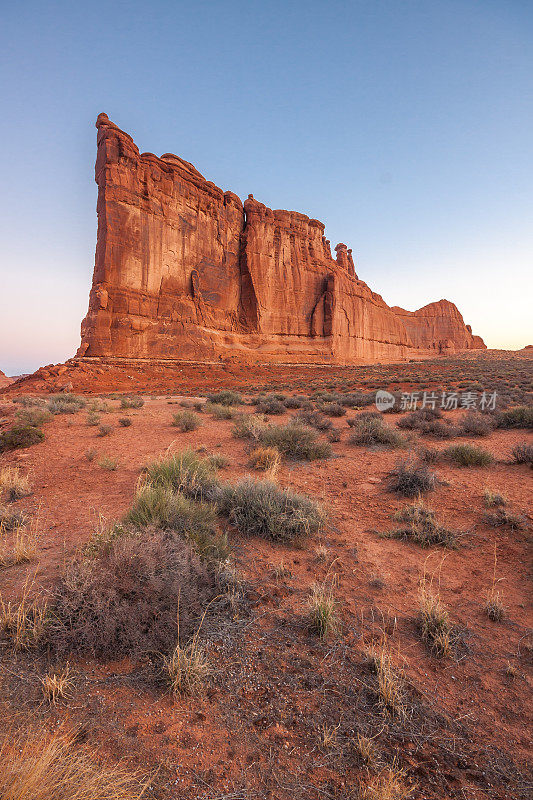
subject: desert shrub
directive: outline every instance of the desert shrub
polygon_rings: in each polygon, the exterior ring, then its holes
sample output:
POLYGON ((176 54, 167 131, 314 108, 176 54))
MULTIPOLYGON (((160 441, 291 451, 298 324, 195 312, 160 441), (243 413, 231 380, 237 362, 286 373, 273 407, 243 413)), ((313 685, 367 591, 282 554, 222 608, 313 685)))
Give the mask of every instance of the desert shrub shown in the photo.
POLYGON ((279 400, 274 398, 270 399, 267 399, 256 405, 256 412, 269 415, 280 415, 286 413, 286 407, 284 403, 279 400))
POLYGON ((384 423, 381 417, 377 417, 366 415, 360 415, 356 419, 355 423, 352 427, 352 432, 349 437, 348 443, 361 446, 374 446, 379 445, 390 448, 400 447, 404 445, 405 441, 403 436, 392 428, 384 423))
POLYGON ((242 404, 243 401, 240 393, 230 390, 225 389, 217 392, 208 394, 207 398, 211 403, 226 406, 232 406, 242 404))
POLYGON ((96 426, 100 424, 100 417, 98 413, 94 412, 90 412, 87 416, 86 422, 87 426, 96 426))
POLYGON ((496 417, 496 426, 499 428, 509 429, 510 428, 533 428, 533 406, 519 406, 499 413, 496 417))
POLYGON ((17 425, 0 434, 0 453, 11 450, 29 447, 44 440, 44 433, 38 428, 28 425, 17 425))
POLYGON ((106 424, 100 424, 98 430, 98 436, 103 437, 110 435, 112 433, 113 429, 112 425, 106 424))
POLYGON ((394 515, 395 520, 404 524, 402 527, 384 535, 387 537, 410 540, 423 547, 438 546, 453 548, 457 545, 459 534, 455 531, 446 528, 437 523, 435 512, 428 508, 421 500, 403 508, 394 515))
POLYGON ((146 785, 142 786, 136 774, 129 774, 121 768, 102 763, 101 759, 77 742, 77 734, 62 728, 55 731, 52 736, 44 727, 25 731, 17 735, 8 735, 0 744, 0 796, 5 800, 140 800, 145 795, 146 785))
POLYGON ((329 457, 331 453, 331 448, 329 443, 318 440, 316 435, 312 429, 297 422, 291 422, 285 425, 274 425, 262 428, 258 433, 258 441, 266 447, 275 448, 284 456, 289 459, 310 461, 329 457))
POLYGON ((468 411, 463 416, 459 422, 459 430, 463 435, 476 436, 485 436, 490 434, 493 429, 493 425, 489 416, 475 411, 468 411))
POLYGON ((41 397, 35 397, 27 395, 21 395, 13 398, 13 403, 20 405, 25 408, 35 407, 46 408, 48 400, 41 397))
POLYGON ((222 560, 229 554, 226 538, 216 534, 216 513, 212 504, 194 501, 166 487, 149 485, 145 485, 138 491, 130 510, 124 518, 124 522, 138 528, 153 527, 171 531, 189 541, 202 557, 222 560))
POLYGON ((442 413, 440 409, 424 408, 412 412, 398 421, 397 426, 404 429, 417 430, 423 429, 426 424, 442 417, 442 413))
POLYGON ((501 507, 507 505, 507 500, 501 493, 492 491, 492 490, 488 488, 484 490, 484 502, 487 507, 501 507))
POLYGON ((221 453, 211 454, 206 457, 210 465, 216 470, 220 469, 224 469, 228 467, 230 463, 230 459, 221 453))
POLYGON ((533 445, 526 442, 516 444, 512 449, 511 452, 513 462, 517 464, 526 464, 533 465, 533 445))
POLYGON ((284 404, 287 409, 301 409, 303 401, 302 398, 295 396, 290 396, 285 399, 284 404))
POLYGON ((365 407, 373 404, 375 400, 375 393, 371 393, 353 392, 340 396, 339 402, 344 406, 355 408, 365 407))
POLYGON ((255 481, 250 478, 246 478, 232 487, 226 487, 223 506, 231 521, 242 534, 287 542, 294 542, 318 531, 325 519, 325 515, 319 504, 309 498, 289 490, 284 490, 269 480, 255 481))
POLYGON ((475 466, 486 466, 492 463, 494 460, 493 456, 487 451, 474 445, 468 444, 460 444, 447 448, 444 452, 446 456, 460 466, 466 467, 475 466))
POLYGON ((215 403, 206 402, 205 407, 205 411, 211 414, 215 419, 222 420, 227 420, 232 419, 237 415, 237 410, 233 407, 215 403))
POLYGON ((98 464, 101 468, 110 471, 116 471, 118 466, 118 461, 115 459, 105 455, 99 459, 98 464))
POLYGON ((349 427, 355 427, 360 424, 359 420, 374 419, 379 421, 383 419, 381 413, 377 411, 364 411, 359 414, 355 417, 347 419, 346 421, 349 427))
POLYGON ((261 432, 267 428, 267 426, 264 420, 251 414, 240 414, 235 418, 235 422, 232 431, 234 437, 244 439, 259 441, 261 432))
POLYGON ((49 411, 53 414, 66 414, 75 413, 86 407, 87 402, 84 398, 71 394, 66 393, 53 396, 48 402, 47 406, 49 411))
POLYGON ((138 409, 144 407, 144 399, 138 396, 132 396, 122 397, 120 403, 120 409, 138 409))
POLYGON ((418 450, 418 456, 420 460, 428 464, 433 464, 437 463, 440 458, 440 451, 433 447, 423 447, 418 450))
POLYGON ((333 417, 340 417, 346 415, 346 408, 338 402, 329 402, 321 406, 320 410, 328 416, 333 417))
POLYGON ((219 498, 221 491, 219 482, 216 476, 216 468, 210 460, 201 458, 191 450, 187 450, 155 461, 145 467, 146 482, 154 486, 171 489, 193 499, 212 502, 219 498))
POLYGON ((320 431, 325 431, 330 430, 333 426, 332 420, 328 419, 317 410, 302 409, 297 416, 298 421, 304 424, 315 428, 320 431))
POLYGON ((120 417, 118 421, 121 426, 124 427, 128 427, 132 425, 132 419, 128 417, 120 417))
POLYGON ((50 412, 38 407, 31 408, 26 408, 18 411, 16 415, 20 422, 20 424, 24 426, 39 427, 50 420, 52 416, 50 412))
POLYGON ((83 557, 67 566, 53 597, 51 620, 47 630, 48 644, 56 651, 86 653, 106 659, 144 653, 167 652, 174 646, 178 636, 177 612, 179 596, 179 636, 185 640, 192 635, 198 626, 203 611, 216 594, 217 584, 214 570, 201 560, 188 543, 181 538, 159 531, 140 534, 126 534, 115 539, 107 547, 98 549, 91 558, 83 557))
POLYGON ((438 419, 426 422, 419 430, 421 434, 433 437, 439 439, 448 439, 457 437, 461 432, 460 428, 446 421, 438 419))
POLYGON ((393 491, 408 497, 416 497, 419 493, 430 491, 434 489, 437 481, 435 474, 430 471, 426 464, 408 459, 399 463, 389 474, 389 481, 388 485, 389 491, 393 491))
POLYGON ((336 428, 332 428, 326 433, 326 437, 329 443, 334 443, 341 441, 341 430, 336 428))
POLYGON ((187 432, 195 430, 201 425, 201 421, 197 414, 189 410, 174 413, 172 424, 174 427, 178 427, 182 432, 187 432))
POLYGON ((493 527, 507 527, 513 530, 519 530, 525 527, 526 523, 526 520, 524 516, 500 507, 494 512, 486 512, 484 515, 484 521, 493 527))
POLYGON ((275 447, 258 447, 253 450, 250 455, 250 465, 255 469, 266 471, 276 469, 280 461, 280 453, 275 447))

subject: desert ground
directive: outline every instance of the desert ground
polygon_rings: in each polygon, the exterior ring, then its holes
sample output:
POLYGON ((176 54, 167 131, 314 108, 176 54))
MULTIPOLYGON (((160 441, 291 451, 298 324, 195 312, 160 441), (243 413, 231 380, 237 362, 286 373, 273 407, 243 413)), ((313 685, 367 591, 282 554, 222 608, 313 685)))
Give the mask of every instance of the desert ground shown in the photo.
POLYGON ((0 553, 1 729, 7 743, 30 730, 44 741, 62 732, 96 764, 127 771, 134 787, 107 797, 143 797, 212 800, 355 798, 362 800, 528 798, 531 790, 533 616, 531 606, 532 354, 479 353, 420 362, 350 367, 139 366, 81 362, 54 367, 4 388, 0 401, 1 549, 0 553), (393 413, 378 413, 372 401, 379 388, 396 394, 393 413), (170 549, 184 559, 183 581, 165 569, 170 549), (180 481, 163 486, 161 477, 167 465, 180 466, 180 481), (440 411, 442 392, 458 396, 458 407, 440 411), (89 585, 95 576, 110 569, 116 582, 89 585), (435 411, 421 410, 424 391, 435 394, 435 411), (155 490, 165 509, 140 505, 155 490), (185 676, 171 664, 176 653, 190 669, 185 676), (488 399, 496 391, 495 408, 478 407, 484 391, 488 399))

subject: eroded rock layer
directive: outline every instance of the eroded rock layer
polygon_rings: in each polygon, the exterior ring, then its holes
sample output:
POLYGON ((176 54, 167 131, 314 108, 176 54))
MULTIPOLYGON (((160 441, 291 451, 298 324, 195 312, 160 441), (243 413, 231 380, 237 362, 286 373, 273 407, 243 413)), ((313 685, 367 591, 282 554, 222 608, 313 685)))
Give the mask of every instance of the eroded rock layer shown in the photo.
POLYGON ((206 180, 191 164, 174 155, 141 154, 131 138, 103 114, 98 115, 98 146, 95 175, 98 186, 98 233, 94 274, 87 315, 82 324, 82 340, 78 356, 212 360, 217 358, 274 362, 314 362, 355 363, 359 361, 399 360, 419 354, 485 347, 481 339, 472 335, 454 304, 442 300, 413 313, 391 308, 356 275, 351 250, 339 243, 333 257, 322 223, 297 212, 270 209, 250 197, 244 202, 206 180))

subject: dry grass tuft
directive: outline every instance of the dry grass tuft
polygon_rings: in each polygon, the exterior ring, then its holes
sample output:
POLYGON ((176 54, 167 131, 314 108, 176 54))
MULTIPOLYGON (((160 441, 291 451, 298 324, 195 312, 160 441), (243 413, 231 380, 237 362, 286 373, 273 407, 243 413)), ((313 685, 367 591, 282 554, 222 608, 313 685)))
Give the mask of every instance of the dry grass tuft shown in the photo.
POLYGON ((7 466, 0 469, 0 494, 4 495, 7 500, 11 502, 30 495, 32 490, 31 484, 28 476, 21 473, 20 469, 16 467, 7 466))
POLYGON ((310 626, 312 630, 316 632, 321 639, 326 638, 329 634, 338 632, 339 624, 337 610, 337 602, 334 595, 334 579, 327 579, 321 583, 315 583, 311 588, 311 596, 309 600, 309 608, 310 626))
POLYGON ((432 580, 428 585, 425 574, 420 583, 420 607, 419 622, 421 637, 436 655, 440 657, 450 656, 451 651, 453 628, 450 622, 448 613, 441 601, 439 591, 432 588, 432 580))
POLYGON ((377 682, 376 692, 380 706, 385 712, 402 717, 407 713, 405 702, 404 680, 402 674, 394 665, 386 636, 384 635, 380 645, 373 645, 367 653, 372 669, 376 676, 377 682))
POLYGON ((485 505, 488 507, 498 507, 505 506, 508 502, 504 495, 498 492, 492 490, 488 488, 485 488, 483 496, 485 505))
POLYGON ((68 663, 59 671, 50 670, 41 680, 43 697, 51 704, 55 705, 58 700, 67 698, 73 686, 73 680, 68 663))
POLYGON ((211 671, 204 647, 198 641, 196 636, 192 641, 184 647, 177 645, 169 658, 164 658, 164 668, 167 675, 171 691, 175 695, 189 695, 198 694, 204 686, 207 677, 211 671))
POLYGON ((505 615, 505 610, 503 602, 503 593, 497 588, 497 584, 503 579, 496 579, 497 560, 496 545, 494 546, 494 559, 493 578, 491 587, 487 593, 487 600, 485 606, 485 611, 489 619, 496 622, 501 621, 505 615))
POLYGON ((0 795, 3 800, 141 800, 148 784, 141 785, 137 775, 127 773, 124 769, 99 763, 87 748, 75 748, 75 733, 60 729, 51 736, 43 729, 37 729, 18 736, 6 736, 0 746, 0 795))
POLYGON ((412 789, 406 786, 404 771, 400 769, 395 764, 382 770, 376 775, 371 778, 366 785, 361 785, 359 791, 357 800, 406 800, 412 795, 412 789))
POLYGON ((24 584, 22 598, 18 604, 6 603, 0 593, 0 632, 11 644, 15 650, 29 650, 38 646, 42 641, 48 616, 47 604, 38 596, 31 596, 34 581, 28 578, 24 584))
POLYGON ((279 451, 274 447, 257 447, 250 453, 250 465, 255 469, 268 472, 270 477, 274 478, 279 467, 281 459, 279 451))

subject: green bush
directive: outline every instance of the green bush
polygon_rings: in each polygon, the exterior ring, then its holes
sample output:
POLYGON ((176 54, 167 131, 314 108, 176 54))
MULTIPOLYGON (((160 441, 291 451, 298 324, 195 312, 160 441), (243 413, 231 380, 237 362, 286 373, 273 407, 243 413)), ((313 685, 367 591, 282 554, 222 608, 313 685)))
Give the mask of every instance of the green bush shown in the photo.
POLYGON ((227 420, 232 419, 236 416, 237 410, 233 407, 215 403, 208 402, 206 402, 204 407, 206 412, 211 414, 215 419, 222 420, 227 420))
POLYGON ((380 445, 389 448, 402 447, 405 443, 404 437, 400 433, 384 423, 381 417, 377 417, 364 414, 360 414, 355 420, 355 422, 352 426, 352 432, 348 440, 350 444, 362 446, 373 446, 380 445))
POLYGON ((260 413, 270 415, 281 415, 286 413, 286 407, 284 403, 279 400, 272 398, 263 401, 257 404, 256 409, 257 413, 260 413))
POLYGON ((404 526, 384 535, 390 538, 406 539, 411 540, 423 547, 440 546, 454 548, 457 544, 458 536, 457 532, 448 529, 438 524, 434 512, 420 501, 403 508, 394 515, 395 520, 404 524, 404 526))
POLYGON ((225 488, 223 506, 231 521, 242 534, 291 543, 318 531, 325 519, 325 515, 319 504, 309 498, 289 490, 283 490, 276 484, 268 480, 256 481, 250 478, 246 478, 234 486, 225 488))
POLYGON ((263 446, 275 448, 285 457, 294 460, 305 460, 309 461, 331 457, 331 447, 328 442, 320 441, 312 429, 297 422, 291 422, 285 425, 276 425, 265 427, 258 432, 258 440, 263 446))
POLYGON ((49 411, 53 414, 68 414, 75 413, 86 407, 87 402, 84 398, 66 393, 53 396, 48 402, 47 406, 49 411))
POLYGON ((324 404, 320 406, 320 411, 326 415, 332 417, 340 417, 346 415, 346 408, 338 402, 330 402, 324 404))
POLYGON ((474 445, 468 444, 459 444, 448 448, 444 451, 445 455, 460 466, 466 467, 475 466, 486 466, 494 462, 494 457, 487 451, 474 445))
POLYGON ((144 401, 141 397, 137 396, 130 396, 121 398, 120 405, 121 409, 138 409, 144 407, 144 401))
POLYGON ((43 441, 45 437, 43 432, 38 428, 28 425, 17 425, 0 434, 0 453, 6 451, 28 447, 43 441))
POLYGON ((518 443, 512 448, 511 453, 513 462, 517 464, 526 464, 533 465, 533 445, 526 442, 518 443))
POLYGON ((533 428, 533 406, 520 406, 499 413, 496 418, 496 426, 499 428, 509 429, 510 428, 533 428))
POLYGON ((218 500, 221 495, 221 487, 216 475, 216 466, 208 459, 203 459, 191 450, 185 450, 180 453, 164 458, 155 461, 145 467, 146 482, 158 487, 169 488, 193 499, 212 502, 218 500))
POLYGON ((49 411, 36 407, 19 410, 16 415, 22 426, 40 427, 43 424, 49 421, 52 417, 49 411))
POLYGON ((207 394, 207 398, 209 402, 225 406, 229 406, 242 404, 243 401, 240 393, 230 390, 223 390, 216 392, 207 394))
POLYGON ((494 426, 491 418, 489 415, 474 411, 467 411, 459 422, 459 430, 463 435, 476 436, 484 436, 489 435, 492 431, 494 426))
POLYGON ((217 534, 216 527, 216 511, 211 503, 197 502, 167 487, 146 485, 138 491, 130 510, 123 521, 139 528, 153 527, 171 531, 177 535, 187 539, 204 558, 213 558, 224 560, 230 554, 226 538, 217 534))
POLYGON ((415 497, 421 493, 433 490, 436 484, 436 476, 428 468, 426 464, 422 463, 418 463, 410 459, 399 463, 389 474, 389 480, 388 487, 390 491, 394 491, 407 497, 415 497))
POLYGON ((113 430, 113 429, 112 425, 106 424, 101 424, 98 429, 98 436, 103 437, 110 435, 113 430))
POLYGON ((189 410, 174 413, 173 418, 172 425, 179 428, 183 432, 187 432, 195 430, 201 425, 201 421, 197 414, 189 410))

